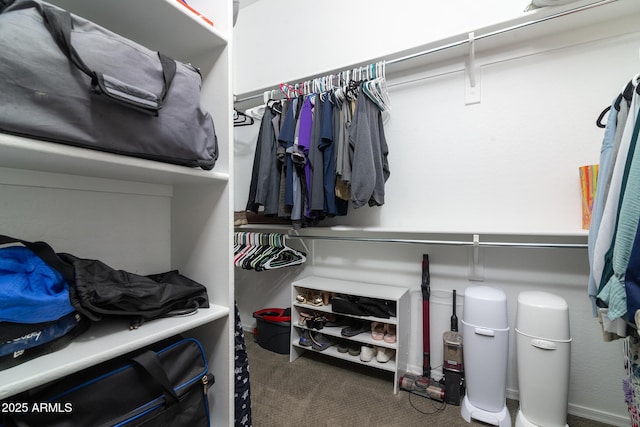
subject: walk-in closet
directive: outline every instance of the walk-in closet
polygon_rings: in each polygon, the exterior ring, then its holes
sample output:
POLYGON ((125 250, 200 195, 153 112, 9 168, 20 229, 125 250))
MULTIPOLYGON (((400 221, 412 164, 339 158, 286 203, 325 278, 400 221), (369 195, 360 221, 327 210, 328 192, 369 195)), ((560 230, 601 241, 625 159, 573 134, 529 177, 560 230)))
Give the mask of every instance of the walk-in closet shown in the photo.
MULTIPOLYGON (((583 223, 580 167, 599 164, 609 111, 605 111, 640 71, 639 5, 632 0, 520 2, 507 1, 438 3, 432 2, 343 2, 301 3, 284 0, 260 0, 242 4, 234 34, 234 108, 238 115, 233 131, 236 258, 251 245, 273 246, 268 235, 305 257, 284 268, 260 268, 269 264, 269 248, 255 249, 257 257, 234 265, 235 297, 246 339, 254 341, 264 319, 254 314, 267 308, 291 309, 289 345, 286 350, 291 366, 320 358, 322 365, 345 363, 370 375, 377 370, 390 371, 389 397, 408 393, 393 383, 406 372, 423 373, 423 254, 429 256, 431 376, 443 377, 443 333, 450 330, 453 290, 457 293, 456 316, 463 319, 465 289, 477 286, 495 287, 505 294, 509 331, 505 397, 517 404, 520 394, 516 322, 519 295, 526 290, 554 294, 567 302, 570 340, 566 410, 572 420, 624 426, 637 419, 636 379, 632 359, 637 352, 634 321, 622 336, 608 337, 596 315, 595 298, 589 288, 591 265, 588 248, 591 231, 583 223), (270 200, 256 183, 265 181, 264 152, 277 147, 287 108, 295 108, 304 121, 304 103, 310 97, 314 113, 332 101, 336 88, 349 89, 344 80, 370 81, 383 77, 382 98, 359 93, 379 108, 385 143, 377 163, 385 169, 383 204, 372 196, 364 203, 348 197, 346 214, 329 213, 321 204, 304 213, 305 200, 311 208, 316 188, 312 182, 303 194, 302 222, 278 209, 278 196, 270 200), (374 324, 390 324, 397 335, 393 344, 366 337, 358 341, 394 352, 391 362, 354 357, 339 346, 344 334, 326 329, 323 338, 306 347, 308 322, 331 321, 331 305, 322 305, 322 298, 336 293, 392 301, 403 310, 390 320, 375 316, 374 324)), ((304 152, 313 166, 327 164, 313 161, 313 146, 304 152)), ((294 137, 302 139, 306 129, 303 121, 294 137)), ((249 368, 263 362, 249 354, 249 368)), ((255 426, 271 425, 256 417, 255 426)), ((455 422, 463 420, 458 407, 455 422)), ((424 425, 429 425, 429 415, 423 415, 424 425)))
MULTIPOLYGON (((640 246, 639 163, 640 2, 636 0, 460 0, 449 1, 317 0, 0 0, 0 69, 0 427, 61 421, 65 425, 157 425, 221 426, 402 426, 547 425, 592 427, 640 425, 640 295, 637 291, 640 246), (54 279, 68 312, 39 318, 51 305, 20 301, 40 269, 9 256, 29 253, 54 279), (86 309, 94 300, 77 296, 85 280, 90 283, 137 283, 127 300, 135 309, 101 306, 101 315, 86 309), (198 294, 167 303, 166 287, 197 287, 198 294), (137 296, 142 289, 165 304, 161 313, 139 313, 148 300, 137 296), (186 139, 199 158, 160 153, 186 139), (93 260, 114 274, 87 273, 93 260), (150 130, 165 126, 161 138, 150 130)), ((52 304, 48 292, 32 292, 52 304)))

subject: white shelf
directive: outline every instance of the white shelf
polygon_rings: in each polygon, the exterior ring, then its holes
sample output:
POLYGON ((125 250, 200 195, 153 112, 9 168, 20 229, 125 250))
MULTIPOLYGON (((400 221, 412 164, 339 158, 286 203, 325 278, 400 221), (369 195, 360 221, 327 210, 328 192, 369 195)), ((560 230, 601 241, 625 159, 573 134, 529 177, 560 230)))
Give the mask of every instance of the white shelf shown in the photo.
POLYGON ((63 349, 31 360, 6 370, 0 371, 0 400, 4 398, 63 377, 83 369, 172 336, 227 316, 230 312, 227 307, 213 305, 207 309, 200 309, 195 315, 153 320, 145 323, 136 330, 129 330, 129 323, 125 321, 105 320, 92 324, 89 330, 82 334, 63 349))
POLYGON ((207 17, 214 22, 214 26, 209 25, 202 19, 192 13, 176 0, 121 0, 99 1, 75 0, 53 0, 52 3, 69 11, 99 24, 118 34, 131 39, 153 50, 159 51, 175 59, 187 62, 200 55, 223 48, 227 43, 227 38, 215 25, 216 20, 227 18, 213 16, 207 17), (151 19, 143 19, 146 15, 151 19), (128 13, 121 13, 126 9, 128 13))
POLYGON ((398 393, 399 389, 398 382, 400 372, 407 371, 409 347, 410 299, 408 288, 353 281, 349 281, 311 276, 292 282, 291 295, 292 306, 291 319, 291 336, 290 361, 292 362, 306 351, 312 351, 333 357, 392 372, 394 373, 394 382, 393 387, 394 393, 398 393), (302 292, 325 292, 355 296, 367 297, 380 300, 392 301, 396 307, 396 317, 382 318, 371 316, 357 316, 333 311, 332 304, 315 306, 311 304, 297 302, 296 297, 302 292), (325 326, 321 329, 312 329, 299 325, 300 312, 313 312, 332 313, 339 316, 371 322, 378 322, 395 325, 396 343, 388 343, 383 340, 374 340, 371 333, 366 331, 351 337, 342 336, 341 331, 344 327, 336 327, 325 326), (365 345, 394 349, 394 358, 385 363, 380 363, 375 359, 369 362, 362 362, 360 357, 338 352, 336 346, 331 346, 321 352, 312 348, 299 345, 299 340, 303 332, 308 330, 312 333, 318 333, 360 346, 365 345))
MULTIPOLYGON (((304 288, 346 294, 350 295, 365 296, 373 298, 388 300, 396 300, 400 298, 407 292, 406 288, 381 285, 363 282, 334 279, 315 276, 310 276, 293 282, 296 288, 304 288)), ((387 319, 377 319, 384 322, 387 319)), ((315 307, 310 305, 308 307, 315 307)))
POLYGON ((160 184, 170 184, 227 182, 230 174, 214 170, 210 171, 131 157, 44 141, 37 140, 6 134, 0 134, 0 167, 83 176, 160 184))

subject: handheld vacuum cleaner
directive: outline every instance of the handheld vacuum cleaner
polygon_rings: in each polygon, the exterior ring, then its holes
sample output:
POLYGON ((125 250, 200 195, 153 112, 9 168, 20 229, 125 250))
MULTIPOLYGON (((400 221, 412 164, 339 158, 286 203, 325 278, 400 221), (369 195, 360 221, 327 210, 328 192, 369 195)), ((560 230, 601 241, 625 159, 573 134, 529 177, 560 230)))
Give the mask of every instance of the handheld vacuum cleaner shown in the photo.
POLYGON ((453 313, 450 320, 451 324, 451 330, 443 333, 443 370, 445 382, 445 399, 446 403, 459 406, 464 395, 464 391, 465 387, 464 382, 463 355, 462 348, 462 337, 458 330, 458 319, 456 313, 456 291, 454 288, 453 293, 453 313))

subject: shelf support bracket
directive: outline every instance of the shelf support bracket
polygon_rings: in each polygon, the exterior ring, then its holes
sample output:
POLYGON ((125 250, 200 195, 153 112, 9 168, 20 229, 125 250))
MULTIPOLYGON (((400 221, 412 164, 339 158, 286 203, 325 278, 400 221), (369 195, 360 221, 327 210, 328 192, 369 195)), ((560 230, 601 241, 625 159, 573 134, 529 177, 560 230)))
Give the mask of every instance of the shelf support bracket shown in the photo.
POLYGON ((469 54, 465 66, 465 104, 470 105, 480 103, 480 70, 476 63, 475 52, 475 36, 474 32, 468 33, 469 54))
POLYGON ((469 247, 468 262, 468 280, 473 281, 484 281, 484 271, 480 249, 480 239, 478 234, 473 234, 473 246, 469 247))

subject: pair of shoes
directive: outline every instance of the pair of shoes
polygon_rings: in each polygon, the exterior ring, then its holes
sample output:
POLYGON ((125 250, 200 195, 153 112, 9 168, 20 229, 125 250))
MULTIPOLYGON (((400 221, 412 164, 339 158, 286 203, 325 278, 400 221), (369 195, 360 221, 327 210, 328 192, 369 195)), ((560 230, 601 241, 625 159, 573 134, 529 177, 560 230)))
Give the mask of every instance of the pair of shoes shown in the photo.
POLYGON ((296 297, 296 300, 298 303, 311 305, 315 306, 319 306, 323 305, 323 298, 319 292, 301 289, 296 297))
POLYGON ((327 317, 323 314, 316 312, 310 313, 301 311, 299 314, 300 316, 298 320, 298 325, 306 327, 311 329, 315 329, 319 330, 322 329, 327 322, 327 317))
POLYGON ((379 363, 385 363, 395 357, 395 350, 389 348, 381 347, 375 347, 371 345, 363 345, 361 348, 360 357, 361 361, 366 362, 370 362, 375 357, 379 363))
POLYGON ((313 349, 319 351, 323 351, 336 343, 332 338, 325 335, 321 333, 315 332, 310 333, 311 344, 313 349))
POLYGON ((373 340, 383 340, 388 343, 396 343, 396 325, 379 322, 371 322, 371 332, 373 340))
POLYGON ((347 337, 352 337, 364 332, 368 331, 370 327, 368 322, 360 320, 354 319, 352 325, 341 330, 341 335, 347 337))
POLYGON ((247 211, 237 211, 235 212, 234 213, 234 226, 247 225, 248 223, 246 212, 247 211))

